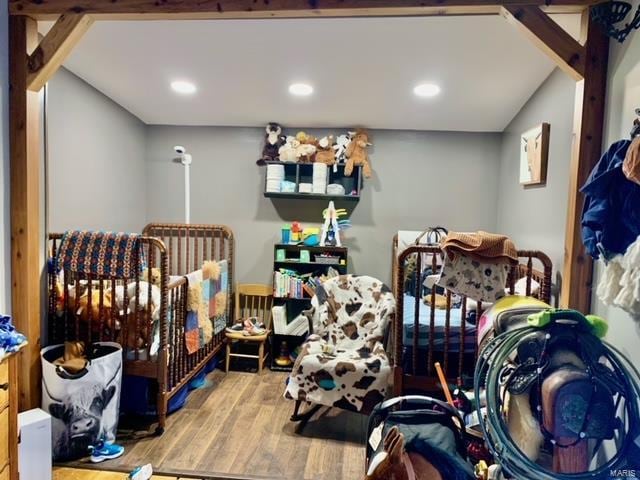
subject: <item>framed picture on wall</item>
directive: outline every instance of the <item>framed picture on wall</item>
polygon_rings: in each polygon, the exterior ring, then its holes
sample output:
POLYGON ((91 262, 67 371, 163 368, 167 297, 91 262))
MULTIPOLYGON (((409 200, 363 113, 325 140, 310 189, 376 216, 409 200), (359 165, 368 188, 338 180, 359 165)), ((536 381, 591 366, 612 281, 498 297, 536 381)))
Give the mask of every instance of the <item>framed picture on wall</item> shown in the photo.
POLYGON ((520 153, 520 184, 525 186, 546 185, 548 155, 549 151, 550 123, 543 123, 521 134, 520 153))

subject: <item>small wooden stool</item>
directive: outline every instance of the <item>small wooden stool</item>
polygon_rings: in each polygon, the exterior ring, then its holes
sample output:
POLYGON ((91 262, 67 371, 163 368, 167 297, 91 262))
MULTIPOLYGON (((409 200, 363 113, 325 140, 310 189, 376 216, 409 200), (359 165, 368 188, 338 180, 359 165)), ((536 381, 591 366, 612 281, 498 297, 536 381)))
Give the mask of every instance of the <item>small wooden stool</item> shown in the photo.
POLYGON ((271 318, 271 311, 273 304, 273 290, 270 285, 250 284, 239 284, 236 286, 235 307, 235 315, 236 321, 243 320, 251 317, 255 317, 265 325, 266 332, 262 335, 250 336, 243 335, 242 332, 234 333, 226 332, 226 352, 225 371, 229 372, 230 358, 233 357, 253 358, 258 360, 258 374, 261 374, 268 354, 265 355, 265 345, 271 332, 270 330, 271 318), (231 353, 231 345, 236 342, 242 342, 258 345, 258 355, 235 353, 231 353))

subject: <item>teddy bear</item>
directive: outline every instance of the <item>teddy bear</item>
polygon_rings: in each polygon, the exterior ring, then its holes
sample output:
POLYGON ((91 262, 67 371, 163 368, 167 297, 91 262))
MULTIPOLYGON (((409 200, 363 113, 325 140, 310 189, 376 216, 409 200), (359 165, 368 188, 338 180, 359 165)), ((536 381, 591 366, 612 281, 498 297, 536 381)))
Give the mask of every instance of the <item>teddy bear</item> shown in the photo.
POLYGON ((278 161, 279 148, 285 143, 285 137, 281 135, 282 131, 282 127, 278 124, 271 121, 265 128, 266 133, 265 138, 265 144, 263 148, 262 158, 255 162, 259 165, 263 165, 269 161, 278 161))
POLYGON ((145 268, 142 273, 141 280, 146 281, 156 286, 160 287, 161 283, 161 270, 156 267, 152 267, 150 272, 148 268, 145 268))
POLYGON ((335 161, 338 163, 345 161, 345 153, 349 144, 350 144, 351 140, 355 134, 355 132, 347 132, 349 133, 340 135, 336 138, 336 142, 333 148, 335 152, 335 161))
POLYGON ((368 133, 364 130, 360 129, 355 134, 348 146, 345 153, 347 160, 345 167, 345 176, 350 176, 353 170, 354 166, 363 166, 363 173, 366 178, 370 178, 372 173, 366 148, 372 145, 369 141, 368 133))
POLYGON ((279 149, 279 157, 281 162, 290 163, 296 163, 298 160, 296 153, 300 143, 295 137, 291 136, 287 136, 286 141, 279 149))
POLYGON ((296 134, 296 140, 300 142, 300 144, 296 149, 296 155, 300 163, 313 163, 315 160, 315 156, 317 149, 317 140, 316 138, 301 131, 296 134))
POLYGON ((316 154, 315 161, 320 163, 324 163, 328 165, 332 165, 336 163, 336 159, 333 147, 334 139, 333 135, 329 135, 321 138, 318 142, 317 150, 316 154))

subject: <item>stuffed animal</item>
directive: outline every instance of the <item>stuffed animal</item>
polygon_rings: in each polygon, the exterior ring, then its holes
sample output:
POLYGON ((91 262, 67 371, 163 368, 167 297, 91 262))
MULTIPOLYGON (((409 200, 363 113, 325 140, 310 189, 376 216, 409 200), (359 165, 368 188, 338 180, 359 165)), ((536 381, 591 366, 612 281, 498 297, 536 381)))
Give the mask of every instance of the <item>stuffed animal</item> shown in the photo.
POLYGON ((153 267, 149 273, 149 268, 143 269, 141 280, 149 282, 152 284, 159 287, 161 283, 161 272, 159 268, 153 267), (149 278, 150 275, 150 280, 149 278))
POLYGON ((335 159, 337 163, 344 162, 345 160, 345 154, 349 144, 350 144, 351 140, 355 134, 355 132, 348 132, 347 134, 339 135, 336 140, 336 144, 333 147, 335 154, 335 159))
POLYGON ((279 149, 279 157, 281 162, 291 163, 295 163, 299 160, 296 153, 300 143, 295 137, 291 136, 287 136, 286 141, 279 149))
POLYGON ((328 165, 332 165, 336 163, 336 159, 333 147, 334 139, 335 138, 331 135, 321 138, 318 142, 317 150, 316 154, 315 161, 320 163, 324 163, 328 165))
POLYGON ((358 130, 347 148, 346 152, 347 162, 345 168, 345 176, 350 176, 353 170, 354 166, 363 166, 363 173, 366 178, 370 178, 372 173, 366 148, 371 145, 367 132, 364 130, 358 130))
POLYGON ((302 144, 311 144, 315 145, 317 144, 317 140, 315 136, 310 135, 303 131, 301 131, 296 134, 296 139, 302 144))
POLYGON ((296 154, 297 158, 300 163, 313 163, 315 160, 315 156, 317 149, 317 140, 316 138, 302 131, 297 133, 296 138, 301 144, 296 148, 296 154))
POLYGON ((257 165, 263 165, 269 161, 278 161, 279 149, 284 143, 285 137, 281 136, 282 128, 279 124, 271 122, 266 127, 265 144, 263 148, 262 158, 257 161, 257 165))
POLYGON ((77 306, 76 314, 81 321, 86 324, 93 334, 109 336, 119 327, 119 322, 114 320, 112 316, 112 299, 110 291, 104 290, 102 296, 102 301, 100 298, 100 290, 97 288, 92 290, 90 300, 88 290, 76 300, 73 298, 69 305, 74 307, 77 306), (100 325, 102 325, 103 331, 100 333, 100 325), (101 307, 101 300, 102 302, 102 310, 101 307))
POLYGON ((202 268, 204 278, 209 279, 216 281, 220 278, 221 269, 218 263, 212 260, 213 261, 204 261, 202 268))

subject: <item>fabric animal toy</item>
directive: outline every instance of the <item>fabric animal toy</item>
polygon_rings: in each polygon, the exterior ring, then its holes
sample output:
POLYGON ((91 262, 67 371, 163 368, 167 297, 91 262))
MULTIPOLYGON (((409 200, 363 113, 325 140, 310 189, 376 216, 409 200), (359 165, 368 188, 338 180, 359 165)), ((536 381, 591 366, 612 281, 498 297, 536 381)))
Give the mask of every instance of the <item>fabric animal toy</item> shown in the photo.
POLYGON ((350 144, 351 140, 355 134, 355 132, 348 132, 347 134, 339 135, 336 140, 336 144, 333 147, 335 154, 335 159, 337 163, 344 162, 345 160, 345 154, 349 144, 350 144))
POLYGON ((371 145, 367 132, 364 130, 358 130, 347 148, 346 152, 347 162, 345 168, 345 176, 350 176, 355 166, 363 166, 363 173, 366 178, 370 178, 372 173, 366 148, 371 145))
POLYGON ((216 261, 204 261, 202 267, 203 273, 203 277, 217 281, 220 277, 221 269, 219 265, 216 261))
POLYGON ((321 138, 318 142, 317 150, 316 154, 315 161, 320 163, 324 163, 328 165, 333 165, 336 163, 336 159, 333 147, 334 139, 335 138, 331 135, 321 138))
POLYGON ((300 143, 295 137, 291 136, 287 136, 286 141, 279 149, 279 157, 281 162, 292 163, 296 163, 298 160, 297 153, 297 148, 299 147, 300 143))
POLYGON ((279 124, 271 122, 266 127, 265 144, 263 148, 262 158, 257 161, 257 165, 263 165, 268 161, 278 161, 279 148, 284 144, 285 138, 281 136, 282 128, 279 124))
POLYGON ((297 133, 296 140, 300 142, 300 144, 296 149, 296 155, 300 163, 313 163, 315 160, 315 156, 317 149, 317 140, 316 138, 301 131, 297 133))
POLYGON ((150 272, 148 268, 143 271, 141 279, 148 282, 152 283, 154 285, 159 287, 161 283, 161 272, 159 268, 153 267, 150 272), (150 275, 150 280, 149 278, 150 275))

